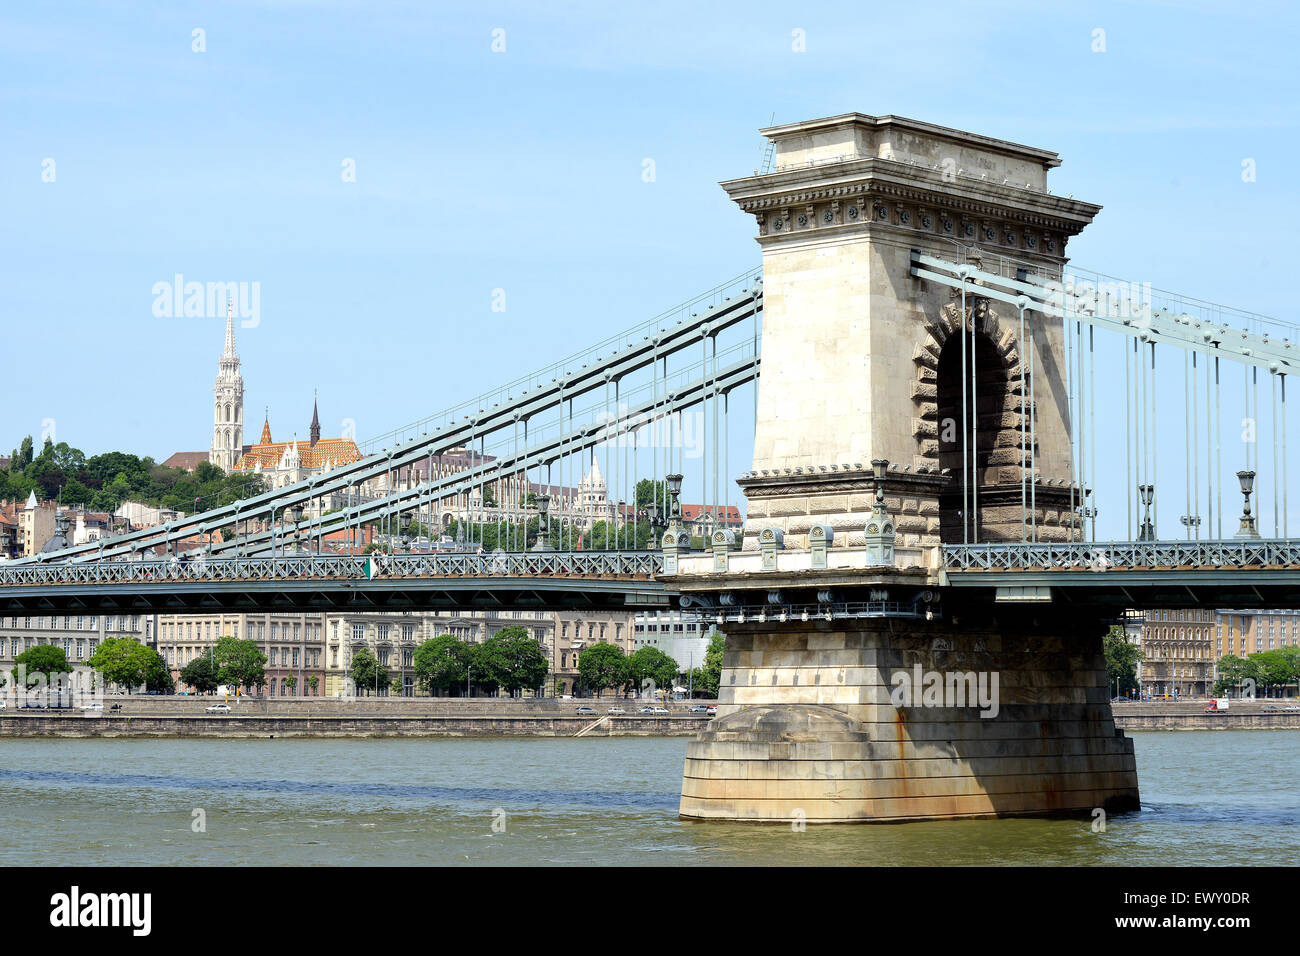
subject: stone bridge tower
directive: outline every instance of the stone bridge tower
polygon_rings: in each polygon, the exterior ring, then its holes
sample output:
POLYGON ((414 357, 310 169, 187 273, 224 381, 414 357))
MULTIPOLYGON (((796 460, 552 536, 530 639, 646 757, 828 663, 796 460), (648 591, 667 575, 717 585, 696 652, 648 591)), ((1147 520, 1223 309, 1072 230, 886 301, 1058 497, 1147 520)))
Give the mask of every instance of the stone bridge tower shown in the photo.
MULTIPOLYGON (((871 501, 870 460, 887 458, 900 564, 924 564, 925 550, 942 540, 963 542, 963 438, 975 431, 970 541, 1020 540, 1021 422, 1030 402, 1022 390, 1017 309, 967 294, 964 324, 960 292, 909 276, 912 250, 994 271, 1028 267, 1050 277, 1059 274, 1068 240, 1089 223, 1101 207, 1048 193, 1047 172, 1060 163, 1055 153, 900 117, 849 114, 764 129, 775 148, 775 172, 722 183, 733 200, 757 221, 764 271, 763 355, 780 357, 763 363, 752 472, 739 482, 749 501, 745 547, 754 548, 759 527, 780 526, 787 546, 805 546, 812 525, 827 523, 843 544, 859 544, 871 501), (964 390, 972 423, 961 427, 964 390), (962 327, 974 357, 962 355, 962 327)), ((1069 428, 1061 321, 1033 313, 1036 511, 1039 540, 1064 540, 1076 522, 1070 503, 1069 428)))
POLYGON ((1054 153, 907 119, 851 114, 764 130, 775 145, 776 171, 723 184, 733 199, 756 218, 764 265, 763 360, 752 471, 740 480, 749 501, 744 550, 732 553, 722 539, 711 555, 667 554, 664 580, 726 633, 717 718, 687 747, 680 813, 686 818, 767 822, 864 822, 1132 810, 1139 804, 1133 745, 1114 729, 1102 641, 1112 609, 1053 601, 1051 589, 955 587, 939 562, 940 544, 1021 540, 1023 474, 1038 540, 1060 540, 1072 534, 1070 442, 1062 320, 1027 311, 1022 339, 1019 304, 953 287, 912 272, 917 256, 958 274, 965 267, 1023 280, 1058 277, 1068 240, 1090 222, 1100 207, 1049 194, 1046 172, 1059 163, 1054 153))

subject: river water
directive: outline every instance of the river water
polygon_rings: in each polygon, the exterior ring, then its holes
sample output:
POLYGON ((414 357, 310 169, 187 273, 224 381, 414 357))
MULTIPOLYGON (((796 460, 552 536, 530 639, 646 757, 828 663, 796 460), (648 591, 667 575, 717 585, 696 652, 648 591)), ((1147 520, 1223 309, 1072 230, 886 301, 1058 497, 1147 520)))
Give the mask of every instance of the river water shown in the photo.
POLYGON ((198 864, 217 865, 681 865, 685 864, 794 865, 1111 865, 1260 864, 1300 865, 1300 734, 1287 731, 1134 732, 1143 812, 1110 818, 1104 833, 1094 832, 1089 820, 998 820, 807 828, 695 823, 676 819, 686 738, 174 739, 6 739, 0 742, 0 865, 198 864))

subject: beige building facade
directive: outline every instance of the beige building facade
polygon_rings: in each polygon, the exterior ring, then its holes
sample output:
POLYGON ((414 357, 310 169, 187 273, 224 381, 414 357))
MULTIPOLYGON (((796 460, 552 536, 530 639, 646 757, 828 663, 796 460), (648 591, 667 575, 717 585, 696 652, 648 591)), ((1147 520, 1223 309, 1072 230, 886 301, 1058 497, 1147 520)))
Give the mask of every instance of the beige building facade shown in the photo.
POLYGON ((170 668, 177 691, 193 690, 181 680, 180 671, 197 657, 208 654, 217 640, 224 636, 253 640, 268 660, 265 666, 266 684, 254 691, 257 696, 282 697, 321 696, 324 692, 324 615, 317 613, 260 613, 159 615, 157 649, 170 668))
POLYGON ((1138 670, 1138 681, 1143 695, 1159 697, 1202 697, 1209 694, 1213 685, 1216 658, 1213 645, 1217 614, 1213 609, 1162 609, 1146 611, 1140 634, 1141 659, 1138 670))

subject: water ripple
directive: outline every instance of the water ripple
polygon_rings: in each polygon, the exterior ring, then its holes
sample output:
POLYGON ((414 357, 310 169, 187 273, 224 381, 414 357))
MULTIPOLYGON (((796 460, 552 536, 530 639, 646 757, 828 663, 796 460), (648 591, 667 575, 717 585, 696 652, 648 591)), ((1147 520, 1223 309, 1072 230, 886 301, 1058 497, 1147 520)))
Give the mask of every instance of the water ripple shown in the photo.
POLYGON ((0 780, 61 783, 73 785, 144 787, 205 790, 226 789, 259 792, 366 796, 400 798, 434 801, 470 801, 555 804, 591 807, 621 806, 634 808, 676 810, 679 798, 677 794, 593 790, 565 791, 561 790, 403 785, 368 783, 191 777, 144 774, 119 774, 0 768, 0 780))

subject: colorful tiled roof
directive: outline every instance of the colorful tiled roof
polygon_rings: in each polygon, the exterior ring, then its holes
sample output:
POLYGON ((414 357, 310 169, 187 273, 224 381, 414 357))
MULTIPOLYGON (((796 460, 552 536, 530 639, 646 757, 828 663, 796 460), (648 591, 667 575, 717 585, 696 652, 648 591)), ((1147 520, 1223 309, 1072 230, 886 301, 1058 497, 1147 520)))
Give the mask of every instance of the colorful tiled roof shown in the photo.
MULTIPOLYGON (((313 447, 299 441, 297 451, 303 468, 316 469, 351 463, 360 460, 362 456, 356 444, 352 439, 321 439, 313 447)), ((234 470, 250 471, 277 467, 286 452, 295 442, 263 442, 253 446, 241 456, 234 466, 234 470)), ((263 437, 269 436, 269 425, 263 431, 263 437)))

